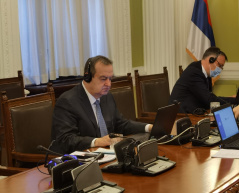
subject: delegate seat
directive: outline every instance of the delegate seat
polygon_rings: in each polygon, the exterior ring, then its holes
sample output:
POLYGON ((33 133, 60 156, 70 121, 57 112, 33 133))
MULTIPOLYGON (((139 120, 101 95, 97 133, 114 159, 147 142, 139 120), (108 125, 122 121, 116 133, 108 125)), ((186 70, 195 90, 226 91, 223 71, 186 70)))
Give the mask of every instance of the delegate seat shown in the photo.
POLYGON ((112 80, 110 92, 111 92, 114 98, 118 109, 126 119, 136 120, 135 104, 134 99, 134 95, 132 78, 131 73, 128 73, 127 76, 114 77, 112 80))
MULTIPOLYGON (((23 76, 21 71, 18 71, 18 76, 16 77, 6 78, 0 79, 0 92, 5 91, 6 91, 8 99, 12 99, 25 96, 24 91, 24 89, 23 76)), ((4 141, 5 136, 4 135, 4 128, 2 116, 3 116, 2 110, 0 105, 0 165, 4 165, 6 164, 6 160, 5 157, 6 157, 5 153, 6 151, 4 141)), ((0 99, 0 103, 1 105, 1 97, 0 99)))
MULTIPOLYGON (((4 91, 1 93, 3 116, 3 123, 4 125, 6 138, 5 139, 7 155, 7 167, 29 167, 31 162, 35 164, 31 167, 35 167, 37 162, 41 161, 42 164, 45 159, 45 154, 43 154, 37 150, 37 146, 40 145, 47 147, 51 144, 51 135, 52 115, 55 102, 54 89, 53 91, 52 85, 49 84, 47 93, 40 94, 27 97, 23 97, 14 99, 9 99, 4 91)), ((49 156, 50 159, 54 156, 49 156)))
POLYGON ((168 105, 170 94, 168 76, 167 66, 163 68, 163 73, 157 74, 148 75, 144 75, 140 76, 138 70, 135 70, 135 81, 136 89, 137 107, 137 111, 138 117, 148 116, 147 115, 148 112, 156 112, 159 107, 162 107, 168 105))

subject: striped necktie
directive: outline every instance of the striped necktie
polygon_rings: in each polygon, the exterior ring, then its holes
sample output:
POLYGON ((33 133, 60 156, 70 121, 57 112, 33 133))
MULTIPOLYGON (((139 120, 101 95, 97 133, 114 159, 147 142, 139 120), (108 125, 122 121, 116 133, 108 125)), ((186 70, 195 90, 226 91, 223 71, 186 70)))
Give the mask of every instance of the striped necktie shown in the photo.
POLYGON ((96 113, 98 121, 98 124, 100 128, 101 136, 102 137, 106 135, 108 135, 108 133, 106 125, 101 111, 100 102, 99 100, 96 100, 94 104, 96 105, 96 113))

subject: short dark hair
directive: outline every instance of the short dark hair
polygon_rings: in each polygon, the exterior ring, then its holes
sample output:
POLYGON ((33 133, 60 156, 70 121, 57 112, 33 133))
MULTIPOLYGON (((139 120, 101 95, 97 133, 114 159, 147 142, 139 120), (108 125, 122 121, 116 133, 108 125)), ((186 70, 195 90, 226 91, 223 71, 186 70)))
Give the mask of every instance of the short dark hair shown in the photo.
POLYGON ((88 70, 88 66, 90 62, 90 72, 92 76, 93 78, 96 72, 95 68, 95 64, 100 61, 102 63, 106 65, 112 65, 113 63, 110 59, 106 57, 101 55, 97 55, 97 56, 89 58, 86 62, 85 65, 84 69, 84 73, 86 73, 88 70))
POLYGON ((217 47, 214 46, 209 48, 204 52, 202 60, 203 59, 204 59, 209 56, 214 55, 216 57, 220 55, 223 55, 224 56, 226 61, 228 61, 226 54, 217 47))

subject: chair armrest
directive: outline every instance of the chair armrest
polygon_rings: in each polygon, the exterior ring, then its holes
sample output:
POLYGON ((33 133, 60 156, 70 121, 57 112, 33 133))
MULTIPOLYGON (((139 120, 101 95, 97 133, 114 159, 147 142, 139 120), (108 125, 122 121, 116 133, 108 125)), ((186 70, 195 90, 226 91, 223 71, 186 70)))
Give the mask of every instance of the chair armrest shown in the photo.
MULTIPOLYGON (((40 163, 44 163, 45 161, 45 156, 47 155, 43 154, 29 154, 16 152, 12 152, 12 157, 17 160, 21 160, 23 162, 36 162, 37 159, 39 162, 40 163)), ((48 160, 50 160, 54 158, 58 157, 60 156, 52 155, 48 155, 48 160)))
POLYGON ((29 170, 28 168, 24 168, 12 167, 0 166, 0 175, 3 176, 10 176, 24 171, 29 170))

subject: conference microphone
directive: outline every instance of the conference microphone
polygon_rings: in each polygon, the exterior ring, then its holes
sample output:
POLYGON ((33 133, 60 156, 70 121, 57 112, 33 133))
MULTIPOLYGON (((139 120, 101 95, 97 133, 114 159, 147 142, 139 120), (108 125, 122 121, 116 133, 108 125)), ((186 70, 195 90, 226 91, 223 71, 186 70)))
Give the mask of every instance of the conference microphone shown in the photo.
POLYGON ((117 138, 131 139, 135 141, 137 140, 135 139, 130 137, 122 136, 118 135, 120 134, 110 133, 109 136, 109 138, 115 138, 119 137, 117 138))
POLYGON ((77 188, 76 184, 78 176, 86 169, 92 165, 95 161, 103 157, 104 155, 103 153, 99 153, 90 163, 86 164, 82 165, 84 166, 79 166, 82 167, 81 171, 79 172, 75 178, 74 182, 73 183, 72 191, 70 192, 74 193, 78 193, 79 189, 78 191, 77 188))
POLYGON ((179 112, 181 112, 187 116, 185 117, 189 117, 185 110, 184 111, 184 107, 183 109, 179 101, 177 100, 173 100, 173 104, 178 105, 179 105, 179 112))
POLYGON ((166 139, 168 139, 168 135, 165 135, 160 138, 158 139, 157 140, 158 143, 166 139))
MULTIPOLYGON (((123 138, 129 138, 127 137, 118 135, 120 134, 110 133, 109 135, 109 138, 118 138, 116 137, 123 138)), ((133 139, 133 138, 132 137, 132 139, 133 139)), ((135 140, 135 139, 134 138, 134 140, 135 140)))
POLYGON ((50 144, 48 148, 44 147, 45 146, 39 145, 37 146, 37 150, 42 152, 46 152, 44 164, 45 169, 46 168, 48 168, 48 155, 50 154, 62 156, 62 154, 57 153, 50 150, 51 147, 55 141, 54 139, 50 144))
POLYGON ((109 138, 120 138, 132 140, 136 146, 137 145, 140 144, 140 141, 137 140, 131 137, 121 136, 119 134, 111 133, 109 134, 109 138))

